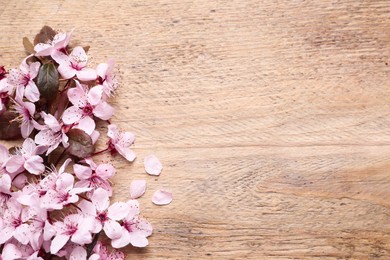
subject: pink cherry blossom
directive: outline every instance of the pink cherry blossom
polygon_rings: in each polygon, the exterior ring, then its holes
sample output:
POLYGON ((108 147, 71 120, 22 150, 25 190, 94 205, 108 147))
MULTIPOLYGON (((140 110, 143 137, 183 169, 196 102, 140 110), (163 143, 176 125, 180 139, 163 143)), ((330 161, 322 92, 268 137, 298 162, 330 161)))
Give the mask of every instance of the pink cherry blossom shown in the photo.
POLYGON ((91 229, 92 231, 92 223, 90 219, 86 218, 80 214, 72 214, 65 217, 63 221, 59 221, 54 223, 54 228, 56 232, 50 246, 50 252, 55 255, 69 240, 80 245, 88 244, 92 242, 91 229))
POLYGON ((102 100, 102 87, 98 85, 90 89, 76 81, 76 87, 68 90, 68 96, 69 100, 73 105, 64 111, 62 119, 65 124, 72 124, 78 122, 84 118, 89 118, 89 124, 93 125, 93 129, 95 128, 95 124, 91 117, 95 116, 103 120, 107 120, 110 119, 114 111, 114 110, 109 104, 102 100))
POLYGON ((107 134, 110 139, 109 142, 109 148, 112 153, 118 152, 120 154, 126 159, 131 162, 136 158, 136 156, 134 152, 130 149, 130 147, 134 142, 135 138, 134 134, 133 134, 129 132, 120 132, 116 125, 112 124, 111 123, 108 127, 108 132, 107 134))
POLYGON ((40 62, 34 62, 29 65, 26 60, 33 56, 31 55, 26 57, 21 64, 19 69, 14 69, 10 71, 8 78, 8 83, 16 87, 17 95, 20 99, 24 96, 31 102, 35 102, 39 100, 40 94, 38 89, 34 81, 38 73, 40 66, 40 62))
POLYGON ((46 151, 46 146, 36 146, 35 142, 31 138, 27 138, 23 143, 22 147, 15 149, 15 154, 6 164, 6 168, 8 172, 14 173, 18 173, 24 170, 26 170, 32 174, 38 175, 44 172, 45 168, 43 162, 43 158, 39 155, 46 151))
POLYGON ((68 141, 69 139, 66 133, 70 128, 58 122, 56 118, 52 115, 41 111, 41 116, 44 120, 45 125, 40 125, 35 122, 34 127, 41 131, 35 136, 35 142, 40 145, 47 146, 48 148, 46 155, 50 154, 54 150, 58 147, 61 142, 64 147, 68 147, 68 141))
POLYGON ((95 246, 93 250, 94 254, 93 253, 89 259, 90 260, 124 260, 125 258, 124 254, 120 251, 114 250, 111 252, 108 251, 107 247, 100 242, 98 242, 95 246))
POLYGON ((157 205, 166 205, 171 203, 172 201, 172 193, 164 190, 158 190, 153 194, 152 201, 153 203, 157 205))
POLYGON ((130 195, 131 199, 136 199, 140 197, 145 193, 146 187, 146 181, 144 180, 133 180, 130 185, 130 195))
POLYGON ((12 108, 17 115, 17 117, 13 120, 19 122, 21 125, 21 133, 23 138, 27 138, 30 135, 34 128, 34 122, 35 106, 33 103, 29 102, 25 102, 20 99, 17 96, 14 101, 14 106, 13 104, 12 108))
POLYGON ((14 238, 21 243, 25 245, 29 242, 29 236, 31 235, 31 231, 28 224, 27 224, 29 219, 22 215, 23 206, 15 200, 11 199, 7 204, 7 210, 3 214, 3 226, 0 231, 0 245, 6 242, 13 237, 14 238))
POLYGON ((114 248, 121 248, 129 244, 130 244, 136 247, 144 247, 148 245, 147 237, 151 235, 153 230, 151 224, 144 218, 139 215, 140 214, 139 205, 138 201, 134 200, 130 200, 127 205, 130 207, 130 211, 126 218, 122 220, 122 235, 118 238, 112 239, 111 243, 114 248))
POLYGON ((100 187, 107 191, 110 197, 112 194, 112 189, 111 185, 108 180, 114 176, 116 171, 114 167, 110 164, 101 164, 97 165, 90 159, 86 159, 85 163, 89 165, 87 166, 79 164, 75 164, 73 167, 75 174, 79 180, 75 185, 75 187, 80 188, 91 188, 94 190, 100 187))
POLYGON ((144 158, 144 164, 145 170, 148 174, 153 175, 160 175, 161 172, 163 167, 162 166, 161 162, 159 160, 156 156, 152 154, 153 155, 149 155, 144 158))
POLYGON ((55 51, 51 53, 52 58, 59 64, 58 71, 64 79, 70 79, 76 75, 79 80, 84 81, 95 80, 97 77, 96 71, 90 68, 85 67, 87 66, 88 59, 87 55, 82 47, 78 46, 73 49, 69 56, 59 51, 55 51))
POLYGON ((106 63, 100 63, 97 67, 96 71, 98 76, 98 83, 103 86, 103 92, 105 96, 106 97, 110 97, 114 91, 115 91, 118 86, 118 81, 116 76, 113 72, 115 62, 113 61, 115 60, 110 60, 106 63))
POLYGON ((126 203, 122 202, 117 202, 109 206, 109 197, 108 193, 104 189, 98 188, 93 193, 91 197, 91 202, 84 200, 79 203, 79 207, 84 215, 89 216, 93 219, 94 228, 93 229, 93 233, 99 233, 103 229, 105 233, 108 237, 112 239, 117 238, 121 235, 121 227, 117 221, 124 219, 128 214, 130 209, 126 203))
POLYGON ((56 185, 55 189, 49 189, 43 197, 41 201, 41 206, 49 210, 57 210, 61 209, 68 204, 78 202, 79 198, 78 194, 91 190, 88 188, 73 188, 74 180, 74 176, 68 173, 63 173, 59 175, 56 181, 56 185))
POLYGON ((34 50, 36 51, 35 56, 48 56, 52 54, 52 52, 57 51, 61 51, 65 49, 69 42, 74 29, 72 29, 71 32, 67 33, 60 33, 56 34, 51 42, 45 43, 39 43, 35 45, 34 50))

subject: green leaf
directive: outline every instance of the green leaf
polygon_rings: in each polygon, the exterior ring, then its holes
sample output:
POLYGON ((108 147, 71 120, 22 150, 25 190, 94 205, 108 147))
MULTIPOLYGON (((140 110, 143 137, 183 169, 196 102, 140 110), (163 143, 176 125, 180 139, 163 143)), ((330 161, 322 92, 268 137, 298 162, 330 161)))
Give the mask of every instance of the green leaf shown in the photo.
POLYGON ((27 37, 23 37, 23 45, 25 49, 28 54, 34 54, 35 52, 34 47, 33 45, 27 37))
POLYGON ((20 127, 18 122, 11 120, 15 119, 16 115, 15 113, 8 111, 6 111, 0 115, 0 139, 3 140, 13 140, 21 138, 21 132, 20 127))
POLYGON ((72 129, 67 132, 67 134, 69 138, 69 146, 67 149, 67 153, 68 153, 79 158, 86 158, 91 156, 94 151, 95 148, 92 142, 92 140, 90 136, 82 130, 78 129, 72 129))
POLYGON ((43 26, 39 33, 35 36, 34 41, 34 45, 36 45, 39 43, 46 43, 52 41, 56 33, 51 27, 47 26, 43 26))
POLYGON ((53 63, 49 63, 41 66, 38 73, 37 82, 37 86, 40 92, 41 96, 42 97, 46 99, 47 101, 51 101, 55 99, 59 88, 59 76, 58 72, 56 68, 53 63))

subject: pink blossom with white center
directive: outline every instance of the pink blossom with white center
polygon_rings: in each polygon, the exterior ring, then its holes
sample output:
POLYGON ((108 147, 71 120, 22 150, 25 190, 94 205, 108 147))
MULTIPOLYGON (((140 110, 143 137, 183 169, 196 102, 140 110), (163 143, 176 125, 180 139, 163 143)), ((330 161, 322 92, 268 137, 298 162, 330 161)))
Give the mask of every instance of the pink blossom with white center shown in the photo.
POLYGON ((44 172, 45 168, 43 162, 43 158, 38 155, 45 152, 47 148, 44 146, 36 146, 35 142, 30 138, 25 139, 25 140, 20 148, 16 148, 16 153, 6 164, 6 168, 8 172, 15 173, 19 173, 25 170, 32 174, 38 175, 44 172))
POLYGON ((112 239, 117 238, 121 235, 121 226, 117 221, 124 219, 128 214, 130 209, 127 203, 121 202, 117 202, 109 206, 110 205, 108 192, 101 188, 97 188, 93 193, 91 197, 91 202, 85 200, 81 201, 78 205, 84 215, 92 217, 93 221, 93 233, 99 233, 103 229, 105 233, 108 237, 112 239))
POLYGON ((39 100, 40 94, 38 89, 34 81, 38 73, 40 66, 40 62, 34 62, 29 65, 26 60, 34 55, 30 55, 23 60, 21 64, 19 69, 10 70, 8 78, 8 83, 16 87, 17 96, 21 99, 24 95, 30 102, 35 102, 39 100))
POLYGON ((100 187, 107 191, 110 197, 112 194, 112 188, 110 183, 108 180, 114 176, 116 171, 114 167, 110 164, 101 164, 97 165, 90 159, 86 159, 85 161, 89 166, 78 164, 73 165, 74 172, 79 180, 75 185, 75 187, 80 188, 92 188, 91 192, 96 189, 100 187))
POLYGON ((90 258, 87 260, 124 260, 125 258, 124 254, 120 251, 114 250, 111 252, 108 251, 107 247, 100 242, 98 242, 95 246, 93 250, 94 254, 92 254, 90 258))
POLYGON ((136 247, 144 247, 148 245, 147 237, 152 234, 153 229, 150 223, 144 218, 139 215, 140 214, 139 205, 138 201, 134 200, 127 201, 127 203, 130 208, 129 214, 122 221, 122 235, 118 238, 112 240, 111 243, 114 248, 121 248, 131 244, 136 247))
MULTIPOLYGON (((102 86, 98 85, 90 89, 86 86, 81 84, 76 80, 76 87, 68 90, 68 96, 69 100, 73 105, 64 111, 62 119, 65 124, 72 124, 78 122, 83 118, 90 118, 93 116, 95 116, 103 120, 109 120, 113 114, 114 110, 108 103, 102 100, 102 86)), ((94 120, 90 119, 90 124, 93 125, 93 130, 95 127, 94 120)))
POLYGON ((109 150, 113 153, 117 152, 122 155, 125 159, 131 162, 136 158, 136 156, 134 152, 130 149, 130 147, 134 142, 135 138, 134 134, 133 134, 129 132, 120 132, 116 125, 112 124, 111 123, 108 127, 108 132, 107 134, 110 139, 109 142, 109 150))
POLYGON ((80 245, 88 244, 92 242, 91 229, 92 231, 92 223, 90 219, 85 217, 80 214, 71 214, 64 218, 63 222, 54 222, 54 228, 56 232, 54 238, 51 243, 50 250, 51 254, 56 254, 69 240, 80 245))
POLYGON ((14 101, 14 106, 13 104, 12 109, 18 116, 13 119, 13 121, 20 123, 21 127, 21 133, 23 138, 27 138, 30 135, 34 128, 34 124, 35 120, 34 121, 35 106, 33 103, 29 102, 25 102, 20 99, 17 96, 14 101))
POLYGON ((97 79, 99 84, 103 86, 103 88, 104 98, 109 97, 111 96, 118 86, 118 81, 116 76, 113 72, 115 62, 111 59, 106 63, 101 63, 98 65, 96 70, 98 77, 97 79))
POLYGON ((14 199, 10 199, 7 204, 7 210, 3 214, 3 226, 0 231, 0 245, 6 242, 13 237, 21 243, 25 245, 29 243, 29 238, 31 235, 31 231, 27 223, 29 219, 25 216, 23 216, 22 211, 23 210, 22 205, 15 200, 14 199))
POLYGON ((44 120, 45 125, 34 124, 35 128, 41 131, 35 136, 35 143, 49 147, 45 155, 47 155, 57 148, 61 142, 65 148, 69 146, 68 140, 70 140, 66 134, 70 129, 70 127, 58 122, 56 118, 52 115, 41 111, 41 116, 44 120))
POLYGON ((74 176, 68 173, 63 173, 59 175, 56 181, 56 185, 55 189, 49 189, 46 193, 41 200, 41 206, 46 209, 51 210, 57 210, 61 209, 68 204, 77 202, 79 199, 78 193, 79 194, 90 190, 90 188, 73 188, 74 180, 74 176))
POLYGON ((85 67, 87 66, 88 59, 87 55, 82 47, 78 46, 73 49, 69 56, 59 51, 55 51, 51 53, 52 58, 59 64, 58 71, 64 79, 69 79, 75 76, 82 81, 86 81, 95 80, 97 77, 96 71, 93 69, 85 67))
POLYGON ((68 33, 60 33, 56 34, 51 42, 45 43, 39 43, 35 45, 34 50, 36 51, 35 56, 48 56, 52 54, 52 52, 57 51, 61 51, 65 49, 69 42, 74 29, 73 29, 68 33))

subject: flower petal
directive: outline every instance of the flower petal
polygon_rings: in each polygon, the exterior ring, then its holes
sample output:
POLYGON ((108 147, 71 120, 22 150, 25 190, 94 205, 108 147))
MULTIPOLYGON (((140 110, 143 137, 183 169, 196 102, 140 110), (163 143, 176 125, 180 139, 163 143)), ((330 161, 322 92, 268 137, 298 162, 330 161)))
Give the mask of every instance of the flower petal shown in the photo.
POLYGON ((75 106, 82 108, 86 105, 87 101, 87 92, 85 88, 76 80, 75 79, 76 87, 69 89, 67 93, 68 98, 71 103, 75 106))
POLYGON ((171 193, 167 191, 162 190, 158 190, 153 194, 152 201, 153 203, 157 205, 166 205, 170 203, 171 203, 172 199, 172 193, 171 193))
POLYGON ((145 193, 146 187, 146 181, 144 180, 133 180, 130 185, 130 195, 131 199, 136 199, 140 197, 145 193))
POLYGON ((122 147, 123 146, 115 145, 115 149, 127 160, 130 162, 133 162, 135 160, 136 156, 136 155, 131 149, 122 147))
POLYGON ((55 254, 66 244, 70 237, 71 236, 60 234, 56 236, 54 236, 56 237, 52 240, 50 248, 50 252, 53 254, 55 254))
POLYGON ((121 202, 116 202, 109 207, 107 212, 107 216, 112 219, 118 221, 124 219, 128 214, 130 209, 127 203, 121 202))
POLYGON ((112 116, 114 112, 114 108, 110 106, 107 102, 101 102, 94 108, 93 113, 94 115, 99 118, 103 120, 109 120, 112 116))
POLYGON ((95 190, 91 198, 92 202, 98 211, 101 212, 107 209, 109 205, 109 197, 107 191, 101 188, 99 188, 95 190))
POLYGON ((92 87, 89 91, 87 95, 87 99, 90 104, 94 106, 95 105, 96 105, 101 101, 103 90, 101 85, 97 85, 97 86, 92 87))
POLYGON ((29 172, 33 174, 37 175, 44 172, 45 168, 44 164, 43 163, 43 158, 37 155, 35 155, 26 160, 24 164, 24 168, 29 172))
POLYGON ((26 87, 25 90, 24 94, 27 99, 32 102, 35 102, 39 100, 40 94, 40 93, 34 81, 29 81, 29 82, 26 87))
POLYGON ((149 174, 152 175, 160 175, 161 172, 163 167, 162 166, 161 162, 159 160, 156 156, 152 154, 145 157, 144 162, 145 171, 149 174))
POLYGON ((70 255, 70 260, 76 260, 87 259, 87 253, 85 249, 81 246, 77 246, 77 247, 73 249, 70 255))
POLYGON ((78 164, 74 164, 73 166, 74 172, 78 179, 83 180, 85 180, 91 177, 92 173, 92 169, 90 167, 78 164))
POLYGON ((82 110, 75 106, 72 106, 70 107, 64 111, 62 118, 63 122, 68 125, 72 124, 77 122, 82 118, 83 114, 82 110))
POLYGON ((19 259, 23 256, 21 252, 20 251, 17 246, 11 243, 7 243, 4 247, 3 251, 1 255, 2 258, 0 259, 9 260, 14 260, 19 259))
POLYGON ((91 117, 87 116, 83 118, 82 118, 74 128, 80 129, 87 133, 88 135, 92 135, 94 132, 96 126, 95 122, 91 117))
POLYGON ((119 238, 120 237, 122 233, 122 229, 121 225, 117 222, 112 220, 109 220, 105 222, 103 229, 106 235, 111 239, 119 238))
POLYGON ((76 74, 77 78, 82 81, 88 81, 95 80, 97 77, 96 71, 94 69, 88 68, 84 68, 84 69, 77 71, 76 74))

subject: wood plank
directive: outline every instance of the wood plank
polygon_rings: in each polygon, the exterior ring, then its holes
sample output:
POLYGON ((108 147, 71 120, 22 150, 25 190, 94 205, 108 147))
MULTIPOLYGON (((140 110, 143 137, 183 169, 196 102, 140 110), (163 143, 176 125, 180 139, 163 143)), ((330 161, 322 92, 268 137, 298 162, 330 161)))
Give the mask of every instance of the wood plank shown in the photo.
POLYGON ((132 165, 117 157, 113 159, 102 156, 101 160, 111 160, 119 169, 115 178, 116 200, 129 199, 128 187, 132 179, 144 178, 148 179, 148 191, 140 200, 144 214, 156 228, 146 249, 127 248, 128 258, 173 259, 203 258, 229 259, 390 259, 389 199, 390 195, 390 72, 390 2, 383 0, 362 1, 336 0, 310 1, 267 1, 263 0, 227 1, 186 0, 84 1, 16 1, 4 0, 0 12, 0 63, 14 68, 23 57, 22 36, 32 37, 44 24, 63 30, 76 29, 71 42, 90 46, 91 66, 112 57, 117 61, 121 75, 121 86, 112 102, 117 111, 112 121, 137 134, 136 149, 138 160, 132 165), (165 167, 162 175, 157 178, 144 175, 142 157, 152 152, 159 156, 165 167), (150 197, 159 186, 173 190, 174 200, 169 206, 159 207, 152 205, 150 197))

